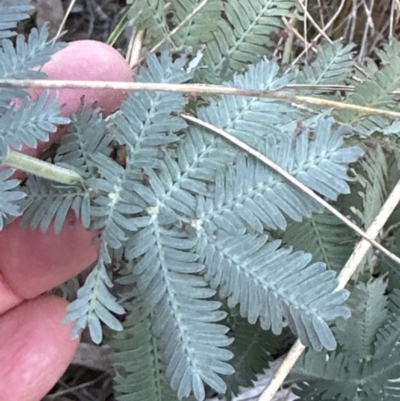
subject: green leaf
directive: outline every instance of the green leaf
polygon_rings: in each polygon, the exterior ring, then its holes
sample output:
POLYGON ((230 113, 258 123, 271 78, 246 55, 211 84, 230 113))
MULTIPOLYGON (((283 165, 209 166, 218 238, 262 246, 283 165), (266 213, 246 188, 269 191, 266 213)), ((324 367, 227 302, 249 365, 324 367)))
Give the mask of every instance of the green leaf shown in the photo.
POLYGON ((224 18, 220 18, 218 28, 213 31, 213 40, 208 41, 204 53, 204 57, 201 64, 205 69, 199 71, 199 76, 202 81, 206 80, 216 84, 231 78, 234 72, 243 72, 249 64, 254 64, 261 60, 263 56, 272 55, 272 47, 274 43, 270 38, 271 33, 276 32, 283 28, 282 17, 293 18, 296 14, 296 2, 292 0, 231 0, 224 4, 224 18))
POLYGON ((165 374, 166 367, 162 359, 162 355, 159 349, 159 342, 156 336, 153 334, 151 329, 154 322, 151 313, 143 306, 143 302, 138 298, 136 293, 136 298, 131 302, 127 303, 128 316, 123 323, 123 331, 115 334, 111 344, 114 351, 112 357, 116 371, 114 390, 117 392, 117 401, 128 401, 134 399, 138 401, 142 401, 155 400, 159 401, 170 400, 177 400, 176 394, 170 387, 167 381, 165 374))
POLYGON ((137 28, 141 30, 146 29, 148 35, 152 41, 153 44, 158 42, 168 35, 169 32, 167 22, 166 14, 168 1, 164 0, 135 0, 134 2, 130 1, 132 4, 129 10, 129 18, 133 20, 137 28))
POLYGON ((329 212, 313 213, 310 218, 303 219, 303 222, 289 222, 282 238, 284 243, 291 246, 296 250, 302 250, 306 252, 312 253, 314 262, 320 261, 325 263, 329 269, 339 272, 345 264, 353 251, 356 239, 354 232, 340 220, 329 212))
MULTIPOLYGON (((398 111, 398 103, 393 92, 398 88, 400 81, 400 45, 394 38, 389 45, 385 45, 385 51, 380 53, 381 57, 386 61, 381 69, 377 71, 374 75, 366 78, 357 84, 354 92, 347 94, 346 102, 362 106, 377 108, 381 108, 398 111)), ((388 120, 383 117, 375 115, 370 116, 363 113, 342 109, 334 112, 334 115, 340 122, 351 125, 356 132, 362 135, 370 135, 375 132, 382 132, 385 126, 389 125, 388 120)))
POLYGON ((352 318, 346 321, 339 321, 337 325, 336 336, 337 340, 352 358, 357 359, 369 359, 373 354, 376 337, 378 329, 385 323, 388 317, 387 300, 385 293, 387 285, 382 279, 377 279, 367 284, 359 283, 352 292, 348 304, 352 314, 352 318))
POLYGON ((268 366, 268 362, 273 360, 272 354, 276 352, 276 348, 278 344, 277 339, 270 331, 265 331, 259 326, 250 324, 244 319, 238 316, 228 318, 230 329, 230 336, 235 339, 230 348, 234 355, 231 363, 235 370, 234 374, 226 377, 225 380, 228 388, 227 393, 228 399, 239 394, 239 387, 252 387, 254 382, 257 381, 257 374, 261 374, 268 366))
POLYGON ((371 401, 377 400, 388 401, 396 399, 399 393, 398 379, 400 375, 400 350, 399 345, 400 327, 398 309, 400 302, 399 293, 392 294, 389 305, 386 294, 384 296, 385 284, 379 279, 365 284, 358 285, 350 304, 355 314, 343 325, 338 327, 338 340, 341 345, 336 352, 326 352, 318 353, 312 350, 307 350, 296 364, 289 377, 288 382, 296 381, 296 387, 293 387, 295 394, 300 396, 300 400, 371 401))
MULTIPOLYGON (((190 46, 193 50, 197 50, 202 44, 207 43, 213 40, 213 32, 217 29, 220 22, 224 5, 222 0, 208 0, 204 6, 172 36, 172 40, 175 46, 179 47, 184 46, 190 46)), ((179 26, 193 11, 203 0, 172 0, 171 2, 173 15, 172 20, 175 26, 179 26)))

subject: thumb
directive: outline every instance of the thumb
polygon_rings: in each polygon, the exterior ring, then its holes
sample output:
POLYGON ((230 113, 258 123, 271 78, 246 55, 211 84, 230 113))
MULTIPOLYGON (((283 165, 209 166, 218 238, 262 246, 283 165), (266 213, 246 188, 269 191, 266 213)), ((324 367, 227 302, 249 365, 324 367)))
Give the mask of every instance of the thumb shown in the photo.
POLYGON ((66 312, 67 302, 57 297, 48 297, 42 296, 32 300, 26 301, 0 317, 0 390, 1 398, 5 400, 22 401, 39 401, 54 385, 70 363, 77 348, 79 341, 70 339, 70 332, 71 326, 62 324, 62 319, 66 312))

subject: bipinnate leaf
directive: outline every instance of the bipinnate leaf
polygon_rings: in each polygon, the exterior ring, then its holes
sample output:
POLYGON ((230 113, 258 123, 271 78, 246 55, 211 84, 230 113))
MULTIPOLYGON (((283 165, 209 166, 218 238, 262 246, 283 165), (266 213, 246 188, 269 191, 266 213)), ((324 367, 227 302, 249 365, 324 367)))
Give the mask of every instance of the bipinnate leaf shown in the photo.
POLYGON ((31 4, 31 0, 19 0, 17 3, 13 0, 3 0, 0 4, 0 39, 2 39, 16 35, 13 29, 16 29, 17 23, 25 19, 29 18, 29 11, 33 10, 33 5, 31 4))
POLYGON ((15 218, 21 214, 21 200, 27 195, 23 192, 19 188, 20 181, 12 178, 13 174, 15 173, 15 169, 5 169, 0 172, 0 230, 2 230, 5 225, 7 218, 15 218))

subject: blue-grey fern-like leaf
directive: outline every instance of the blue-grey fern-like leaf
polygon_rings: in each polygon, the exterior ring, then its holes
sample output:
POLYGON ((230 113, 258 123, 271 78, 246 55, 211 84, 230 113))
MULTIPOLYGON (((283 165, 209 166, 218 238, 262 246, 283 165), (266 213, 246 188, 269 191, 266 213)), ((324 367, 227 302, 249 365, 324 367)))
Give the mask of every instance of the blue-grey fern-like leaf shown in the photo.
POLYGON ((17 25, 18 22, 23 20, 29 18, 29 12, 34 8, 30 0, 19 0, 16 2, 13 0, 2 0, 0 3, 0 39, 2 39, 13 36, 16 34, 13 30, 17 25))
MULTIPOLYGON (((343 135, 345 128, 332 132, 333 119, 329 118, 319 118, 313 129, 307 128, 298 136, 288 135, 294 139, 289 139, 283 136, 284 129, 298 112, 291 107, 266 99, 250 99, 243 97, 223 97, 217 101, 210 101, 210 106, 198 110, 199 118, 220 128, 258 149, 305 184, 321 194, 331 199, 336 199, 339 194, 349 192, 349 187, 346 181, 350 179, 347 173, 348 164, 357 160, 362 154, 361 149, 355 147, 343 148, 343 135), (315 136, 315 140, 309 140, 310 133, 315 136)), ((204 129, 191 126, 186 131, 186 135, 178 144, 176 152, 177 160, 166 157, 164 160, 170 173, 169 184, 170 190, 166 191, 161 200, 164 205, 174 202, 179 198, 178 192, 184 190, 194 193, 205 194, 211 190, 206 186, 215 179, 217 169, 225 170, 226 166, 233 165, 239 150, 220 138, 214 136, 204 129)), ((315 204, 273 172, 258 165, 245 170, 250 177, 257 170, 258 179, 250 190, 251 198, 261 193, 263 188, 275 199, 273 203, 294 219, 301 220, 301 216, 310 216, 311 211, 316 210, 315 204), (289 202, 295 202, 295 209, 289 202), (259 185, 265 182, 265 187, 259 185)), ((290 82, 290 76, 277 77, 278 70, 274 62, 262 62, 242 76, 237 76, 234 81, 235 86, 253 88, 260 87, 272 90, 284 87, 290 82)), ((272 227, 284 227, 282 212, 276 213, 277 208, 269 203, 261 209, 271 209, 266 215, 272 215, 281 222, 275 222, 272 227)), ((244 194, 243 202, 251 199, 244 194)), ((239 176, 243 178, 246 174, 241 171, 239 176)), ((252 181, 242 179, 248 184, 252 181)))
POLYGON ((307 135, 307 130, 302 134, 297 137, 294 147, 294 164, 293 169, 286 169, 301 182, 322 195, 332 200, 336 200, 339 195, 350 193, 350 188, 346 182, 351 179, 347 173, 348 165, 358 160, 364 153, 362 149, 356 146, 350 147, 344 147, 343 135, 348 132, 348 128, 344 127, 332 132, 332 126, 335 121, 331 118, 321 118, 315 130, 315 140, 309 141, 307 135))
MULTIPOLYGON (((197 217, 203 224, 207 223, 233 233, 241 228, 249 228, 255 232, 263 233, 264 228, 286 230, 287 216, 296 221, 301 221, 303 217, 310 217, 312 212, 320 210, 320 206, 312 200, 305 194, 276 173, 252 157, 248 158, 243 154, 239 154, 233 167, 223 168, 216 173, 213 205, 209 200, 207 204, 207 209, 199 210, 197 217)), ((359 147, 343 148, 343 140, 341 131, 330 133, 332 120, 321 120, 317 127, 314 141, 309 141, 309 131, 304 132, 296 138, 294 143, 289 140, 282 140, 279 144, 273 136, 268 144, 262 149, 263 153, 305 184, 326 197, 335 200, 341 193, 347 193, 351 190, 345 181, 350 179, 347 173, 348 164, 357 160, 363 152, 359 147)))
POLYGON ((50 43, 48 36, 48 29, 46 25, 39 30, 32 29, 26 41, 23 35, 17 35, 15 48, 11 40, 5 39, 1 40, 0 53, 0 77, 3 79, 11 79, 46 78, 45 74, 35 67, 39 67, 46 63, 56 51, 60 49, 63 45, 50 43))
MULTIPOLYGON (((337 40, 332 43, 326 43, 317 47, 317 59, 310 65, 304 66, 296 75, 296 83, 300 84, 321 85, 336 85, 344 83, 346 79, 351 73, 355 63, 351 56, 351 52, 354 47, 354 44, 343 45, 340 40, 337 40)), ((326 92, 322 89, 312 89, 301 93, 320 93, 326 92)))
POLYGON ((58 184, 57 185, 52 182, 42 178, 31 175, 27 179, 23 188, 25 194, 28 195, 21 203, 21 209, 23 210, 22 225, 25 226, 29 225, 33 229, 39 227, 43 232, 47 231, 51 223, 53 223, 55 233, 59 233, 63 227, 67 214, 70 209, 74 210, 76 216, 80 218, 84 227, 88 228, 90 225, 90 195, 86 189, 81 186, 70 186, 58 184))
MULTIPOLYGON (((267 168, 259 163, 242 155, 237 159, 235 175, 228 176, 225 183, 226 164, 235 162, 238 151, 222 140, 216 139, 206 131, 197 127, 190 127, 185 131, 186 137, 177 143, 176 150, 164 149, 164 158, 156 170, 145 168, 146 182, 131 186, 133 190, 147 206, 142 208, 149 215, 147 221, 166 225, 178 222, 182 226, 191 225, 193 230, 201 231, 202 226, 209 230, 211 239, 215 235, 222 235, 218 230, 218 219, 225 204, 235 193, 244 194, 243 201, 234 211, 232 219, 226 224, 225 231, 232 232, 242 240, 249 225, 254 231, 262 232, 264 225, 257 225, 254 206, 246 203, 260 188, 259 182, 252 177, 266 178, 265 192, 276 182, 282 183, 282 188, 276 197, 285 214, 300 219, 309 212, 311 202, 300 193, 295 197, 287 188, 291 186, 275 175, 268 180, 267 168), (204 192, 208 197, 192 196, 204 192), (210 191, 215 198, 209 198, 210 191), (252 166, 247 170, 247 162, 252 166)), ((349 190, 346 183, 348 163, 355 161, 362 152, 357 148, 342 149, 343 141, 341 130, 325 135, 331 131, 332 120, 321 119, 313 132, 315 139, 309 140, 310 131, 305 131, 297 138, 287 141, 281 136, 270 136, 258 126, 261 142, 260 148, 266 153, 266 147, 276 162, 300 177, 305 182, 324 195, 333 198, 349 190), (320 177, 335 177, 336 183, 324 184, 320 177)), ((203 120, 233 132, 238 136, 242 134, 239 124, 245 125, 243 117, 247 112, 250 120, 261 121, 268 109, 275 110, 276 116, 289 121, 294 110, 268 101, 238 98, 229 108, 226 98, 198 111, 203 120)), ((155 306, 159 301, 160 277, 159 271, 160 247, 156 242, 154 228, 142 227, 126 243, 126 256, 130 259, 139 258, 134 270, 138 276, 138 285, 152 288, 149 296, 155 306)), ((281 319, 273 319, 276 331, 281 330, 283 315, 290 320, 291 326, 304 342, 319 349, 325 346, 332 350, 336 344, 326 321, 318 316, 296 313, 294 305, 278 304, 276 300, 274 312, 279 311, 281 319), (301 321, 306 318, 306 327, 301 321)), ((328 322, 339 316, 347 316, 348 310, 341 305, 347 295, 343 292, 333 295, 336 284, 333 272, 328 272, 323 264, 313 264, 308 267, 311 256, 295 252, 293 259, 299 258, 299 270, 304 269, 304 283, 316 277, 322 280, 323 295, 318 304, 328 322), (321 304, 328 299, 333 303, 327 307, 321 304)), ((276 88, 285 84, 285 79, 276 78, 277 71, 273 63, 266 63, 246 75, 249 84, 257 85, 255 80, 259 73, 268 87, 276 88), (261 76, 261 71, 268 73, 261 76)), ((190 267, 194 262, 192 252, 180 254, 180 268, 191 274, 198 272, 190 267)), ((204 258, 207 253, 199 243, 197 255, 204 258)), ((257 245, 263 237, 252 236, 252 242, 257 245)), ((250 317, 254 323, 257 319, 257 312, 250 317)), ((299 293, 306 292, 301 281, 299 293)), ((223 241, 215 241, 222 247, 227 246, 223 241)), ((249 285, 243 277, 245 289, 249 285)), ((182 238, 190 238, 187 232, 182 238)), ((273 324, 267 321, 266 328, 273 324)), ((236 302, 245 302, 240 298, 236 302)), ((229 240, 235 240, 232 235, 229 240)))
MULTIPOLYGON (((216 171, 234 163, 239 150, 227 141, 212 134, 208 130, 193 125, 186 128, 184 138, 180 140, 174 154, 169 150, 165 154, 163 166, 157 166, 162 170, 163 182, 168 188, 160 200, 162 206, 170 210, 179 201, 181 191, 206 195, 213 188, 208 186, 214 182, 216 171)), ((222 96, 217 100, 210 99, 209 106, 198 109, 198 117, 202 120, 221 128, 252 146, 256 148, 271 134, 283 138, 284 127, 289 124, 299 114, 295 108, 282 102, 268 99, 233 96, 222 96)), ((241 88, 269 90, 278 90, 286 87, 293 80, 291 75, 279 76, 279 69, 276 62, 266 60, 252 67, 244 74, 235 76, 234 81, 226 84, 241 88)))
POLYGON ((239 304, 240 314, 253 324, 259 319, 262 327, 267 330, 271 328, 273 333, 280 335, 285 319, 291 328, 304 344, 320 351, 324 348, 331 350, 336 348, 336 341, 327 323, 339 317, 349 318, 350 312, 343 304, 349 295, 347 291, 336 291, 337 283, 334 271, 328 271, 323 263, 310 263, 312 255, 301 252, 293 252, 289 249, 279 248, 279 241, 266 243, 267 236, 242 235, 238 233, 234 236, 226 234, 222 231, 210 231, 205 227, 198 230, 197 253, 206 267, 205 278, 212 288, 219 289, 219 293, 222 298, 227 298, 228 306, 233 307, 239 304))
MULTIPOLYGON (((94 221, 93 228, 102 230, 103 239, 111 247, 115 249, 120 247, 128 237, 127 232, 131 233, 148 223, 146 216, 139 216, 146 206, 151 207, 155 206, 156 195, 141 181, 148 175, 152 175, 152 184, 162 186, 151 172, 149 165, 161 166, 160 155, 162 156, 161 146, 179 140, 174 133, 183 129, 187 124, 179 117, 175 116, 176 110, 182 110, 187 101, 182 95, 178 94, 147 92, 139 92, 131 95, 121 108, 112 121, 111 126, 117 126, 116 140, 121 144, 126 146, 126 169, 113 161, 101 154, 91 155, 91 161, 101 177, 89 179, 86 184, 90 187, 92 192, 95 196, 93 201, 92 214, 94 221)), ((140 81, 171 82, 183 82, 193 77, 193 71, 187 71, 188 58, 186 53, 175 59, 167 52, 163 52, 159 61, 155 55, 149 55, 147 67, 142 69, 137 78, 140 81)))
POLYGON ((5 224, 5 220, 9 217, 13 218, 19 216, 21 213, 20 202, 26 195, 22 190, 16 189, 19 185, 20 181, 12 178, 13 174, 15 173, 15 169, 3 169, 0 173, 0 231, 2 230, 5 224))
MULTIPOLYGON (((222 96, 217 100, 211 100, 209 106, 198 109, 198 118, 226 131, 251 146, 257 148, 259 141, 272 134, 280 138, 283 134, 285 125, 290 124, 292 120, 300 117, 299 110, 288 103, 271 99, 234 96, 222 96)), ((293 80, 293 74, 281 75, 278 64, 274 61, 264 60, 253 66, 249 66, 245 73, 235 75, 232 80, 223 84, 229 87, 258 90, 277 91, 285 89, 293 80)))
MULTIPOLYGON (((0 78, 7 79, 23 79, 46 78, 46 75, 38 68, 50 60, 51 56, 63 46, 59 43, 55 44, 50 42, 48 36, 48 29, 44 25, 40 30, 32 29, 27 39, 22 35, 18 35, 16 39, 16 46, 9 39, 3 39, 0 43, 0 78)), ((25 90, 17 88, 0 88, 0 118, 7 111, 12 100, 25 98, 29 95, 25 90)), ((0 10, 0 21, 3 16, 0 10)), ((4 3, 2 1, 0 8, 4 3)), ((1 29, 0 31, 0 39, 1 37, 1 29)))
POLYGON ((111 143, 111 138, 105 134, 106 124, 102 116, 100 109, 93 109, 82 104, 78 111, 71 118, 71 123, 69 124, 68 131, 62 138, 61 143, 56 153, 55 162, 68 168, 74 168, 85 178, 94 174, 95 167, 91 159, 91 155, 99 153, 110 155, 111 149, 107 146, 111 143))
MULTIPOLYGON (((114 135, 117 141, 132 148, 132 157, 128 161, 130 169, 154 164, 159 157, 158 146, 178 141, 176 133, 186 127, 184 120, 179 116, 187 103, 187 99, 181 93, 155 92, 142 91, 133 93, 128 98, 121 106, 120 111, 115 116, 113 123, 117 129, 114 135)), ((188 71, 188 54, 184 53, 174 60, 169 52, 163 51, 159 60, 154 54, 149 54, 147 58, 147 66, 140 69, 139 75, 135 76, 135 81, 140 82, 175 83, 182 83, 192 78, 194 71, 188 71)))
POLYGON ((13 88, 9 87, 11 88, 0 88, 0 116, 2 116, 9 106, 12 99, 23 98, 27 96, 27 92, 21 89, 17 88, 13 88))
POLYGON ((148 226, 132 236, 127 247, 127 258, 140 258, 133 266, 133 273, 137 278, 137 285, 145 304, 154 314, 154 322, 153 329, 160 342, 160 346, 167 364, 166 375, 173 389, 177 391, 178 398, 187 397, 192 393, 198 401, 205 399, 204 382, 220 393, 225 392, 226 386, 220 375, 233 374, 233 369, 227 362, 232 356, 231 352, 224 348, 233 341, 226 334, 229 328, 217 323, 226 316, 220 309, 220 303, 211 299, 216 292, 208 288, 205 281, 198 273, 203 270, 203 265, 197 262, 198 256, 190 251, 194 245, 185 232, 162 228, 154 216, 148 226))
POLYGON ((0 164, 3 164, 6 157, 9 155, 10 149, 4 137, 0 136, 0 164))
POLYGON ((113 249, 117 249, 121 247, 124 241, 128 238, 127 233, 132 233, 147 222, 138 223, 141 219, 136 219, 134 216, 143 211, 145 205, 143 201, 132 192, 135 182, 128 179, 126 170, 118 163, 101 153, 91 155, 93 163, 96 167, 100 176, 99 178, 90 178, 86 181, 86 185, 90 188, 93 198, 91 210, 91 215, 93 222, 91 228, 102 230, 102 238, 105 243, 113 249))
POLYGON ((205 205, 205 208, 197 207, 197 217, 203 225, 222 229, 233 234, 242 228, 246 228, 261 234, 265 228, 285 230, 287 224, 286 215, 296 221, 301 221, 304 216, 309 217, 313 211, 318 210, 319 206, 313 202, 303 193, 284 182, 264 166, 252 159, 248 159, 243 155, 239 155, 236 164, 236 171, 231 168, 217 172, 215 182, 214 202, 204 200, 198 205, 205 205))
POLYGON ((8 146, 20 151, 23 145, 34 148, 38 146, 38 141, 48 141, 49 137, 49 133, 57 131, 57 124, 65 124, 69 122, 69 119, 61 116, 60 111, 61 106, 57 102, 57 97, 53 94, 50 95, 46 90, 34 101, 23 100, 19 106, 8 108, 0 118, 0 134, 4 139, 8 146))
POLYGON ((102 322, 112 329, 118 331, 123 329, 122 324, 113 314, 121 315, 125 313, 124 309, 110 292, 109 288, 113 286, 109 277, 102 257, 100 257, 96 265, 87 278, 84 285, 78 290, 77 299, 67 306, 67 314, 62 321, 65 323, 74 322, 71 334, 72 338, 78 338, 81 331, 88 327, 92 339, 97 345, 101 342, 103 337, 103 333, 101 323, 102 322))
MULTIPOLYGON (((149 168, 145 170, 146 178, 148 182, 149 186, 138 183, 134 186, 133 191, 139 196, 152 208, 155 208, 155 213, 160 223, 165 225, 174 223, 179 221, 179 215, 191 218, 195 217, 196 201, 194 196, 183 189, 176 189, 170 197, 168 192, 173 183, 171 172, 166 164, 160 163, 158 174, 153 170, 149 168), (160 199, 162 203, 160 204, 160 199)), ((166 154, 166 159, 172 163, 172 160, 166 154)))
MULTIPOLYGON (((121 105, 121 109, 110 122, 109 128, 116 128, 116 132, 112 134, 119 144, 126 146, 125 168, 102 154, 96 153, 90 157, 100 177, 87 179, 86 185, 90 188, 93 195, 93 204, 91 211, 94 222, 91 228, 102 229, 102 239, 112 248, 116 249, 120 248, 131 233, 148 224, 148 216, 139 214, 145 211, 145 207, 155 207, 156 195, 142 182, 147 175, 151 175, 150 167, 160 167, 161 146, 179 140, 175 133, 186 127, 186 123, 175 114, 181 112, 188 101, 181 94, 149 92, 138 92, 130 95, 128 99, 121 105)), ((193 75, 194 71, 188 69, 188 55, 186 51, 175 59, 169 52, 164 51, 159 59, 154 55, 149 54, 146 67, 142 68, 135 79, 142 82, 173 82, 178 83, 188 81, 193 75)), ((156 177, 153 173, 153 184, 157 185, 156 177)))

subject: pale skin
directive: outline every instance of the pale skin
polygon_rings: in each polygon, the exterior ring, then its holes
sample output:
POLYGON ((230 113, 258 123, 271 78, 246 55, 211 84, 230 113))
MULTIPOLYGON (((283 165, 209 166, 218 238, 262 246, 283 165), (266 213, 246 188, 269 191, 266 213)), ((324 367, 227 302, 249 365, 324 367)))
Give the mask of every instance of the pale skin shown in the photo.
MULTIPOLYGON (((17 401, 39 401, 54 385, 70 363, 80 341, 71 339, 70 334, 71 326, 62 324, 62 319, 66 312, 67 302, 59 297, 44 296, 38 293, 36 298, 25 300, 17 295, 9 288, 0 273, 0 392, 2 399, 17 401)), ((29 276, 23 282, 30 286, 29 276)), ((46 283, 46 278, 44 274, 42 282, 46 283)), ((60 280, 64 280, 63 275, 60 280)))
MULTIPOLYGON (((12 223, 0 233, 0 399, 16 401, 40 401, 56 383, 70 363, 78 346, 79 340, 71 340, 71 324, 63 325, 62 320, 66 313, 67 302, 59 297, 41 295, 46 291, 76 275, 96 259, 97 248, 91 241, 94 233, 85 234, 83 228, 78 226, 75 217, 67 216, 62 233, 56 236, 53 231, 48 231, 40 238, 41 234, 29 232, 21 233, 17 223, 12 223)), ((45 65, 43 69, 51 79, 72 79, 132 81, 132 72, 126 60, 114 49, 100 42, 88 41, 72 42, 65 48, 53 56, 52 60, 45 65)), ((128 94, 123 92, 87 91, 79 90, 60 90, 58 100, 63 105, 62 112, 63 116, 69 116, 77 110, 83 98, 86 104, 96 104, 106 116, 116 109, 128 94)), ((27 153, 40 157, 42 146, 37 149, 22 149, 27 153)), ((51 137, 58 141, 65 132, 65 128, 61 128, 51 137)), ((39 91, 31 90, 30 94, 34 97, 39 96, 39 91)))

